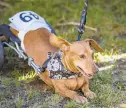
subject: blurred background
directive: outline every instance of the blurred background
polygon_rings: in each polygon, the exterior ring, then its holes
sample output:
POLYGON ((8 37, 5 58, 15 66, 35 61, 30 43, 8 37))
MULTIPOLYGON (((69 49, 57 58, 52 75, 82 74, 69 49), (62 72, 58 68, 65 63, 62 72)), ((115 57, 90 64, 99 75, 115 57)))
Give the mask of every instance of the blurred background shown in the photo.
MULTIPOLYGON (((31 80, 33 84, 38 86, 43 88, 43 82, 38 79, 32 70, 27 70, 27 65, 25 68, 24 63, 18 64, 20 60, 15 59, 16 55, 14 55, 12 51, 8 50, 9 58, 7 55, 6 60, 8 60, 6 68, 2 70, 1 79, 1 84, 5 85, 5 89, 9 89, 14 83, 15 87, 15 94, 13 95, 12 92, 4 92, 10 94, 10 96, 17 96, 6 103, 3 99, 6 99, 5 95, 0 92, 0 103, 5 102, 6 104, 6 106, 2 106, 0 108, 10 108, 12 102, 12 108, 27 108, 57 108, 86 108, 90 107, 95 108, 99 107, 99 108, 103 107, 108 108, 112 107, 116 108, 125 106, 124 103, 126 103, 126 61, 126 0, 89 0, 88 6, 86 27, 90 27, 85 29, 85 33, 83 35, 81 39, 91 38, 97 41, 101 45, 105 52, 101 54, 99 53, 95 53, 95 60, 100 68, 100 72, 91 80, 91 88, 97 95, 96 99, 90 100, 90 104, 80 105, 72 101, 63 98, 56 94, 53 94, 49 91, 44 94, 43 90, 37 94, 35 89, 25 90, 27 91, 27 95, 25 98, 23 90, 20 88, 22 83, 25 88, 26 83, 31 86, 31 80), (20 95, 19 91, 20 92, 24 95, 20 95), (89 29, 89 28, 93 28, 93 30, 89 29), (14 82, 16 79, 16 85, 14 82), (43 95, 45 97, 43 100, 43 95), (15 60, 15 63, 12 61, 15 60), (37 83, 34 82, 37 81, 37 83), (8 85, 9 82, 9 87, 8 85)), ((35 12, 46 19, 46 21, 52 25, 56 32, 57 36, 61 36, 71 42, 76 41, 78 34, 78 26, 75 24, 79 24, 82 11, 84 7, 84 0, 0 0, 0 24, 9 24, 9 18, 18 12, 26 10, 34 11, 35 12)))
MULTIPOLYGON (((65 26, 59 25, 60 23, 77 22, 79 23, 82 10, 83 10, 84 4, 84 0, 67 0, 61 1, 63 0, 1 0, 0 7, 1 15, 0 13, 1 18, 0 23, 8 23, 8 18, 12 16, 16 13, 20 11, 27 10, 31 10, 37 13, 43 17, 55 28, 57 35, 59 35, 69 40, 69 41, 73 41, 76 40, 78 32, 77 27, 78 26, 68 26, 70 25, 65 26)), ((87 21, 86 25, 97 29, 97 32, 89 29, 86 29, 86 31, 82 38, 83 39, 88 37, 89 38, 96 38, 96 40, 101 41, 101 45, 105 48, 109 49, 110 50, 116 50, 125 52, 126 50, 125 40, 126 36, 126 1, 124 0, 89 0, 87 19, 87 21)))

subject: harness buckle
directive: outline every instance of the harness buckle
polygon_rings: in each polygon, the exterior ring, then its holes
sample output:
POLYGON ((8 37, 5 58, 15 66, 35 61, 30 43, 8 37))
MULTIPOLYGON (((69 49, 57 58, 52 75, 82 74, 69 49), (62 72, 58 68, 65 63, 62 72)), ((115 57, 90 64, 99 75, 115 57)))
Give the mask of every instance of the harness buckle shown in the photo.
POLYGON ((33 67, 33 68, 37 74, 38 76, 43 70, 40 66, 36 65, 33 59, 32 58, 28 58, 28 65, 32 67, 33 67))

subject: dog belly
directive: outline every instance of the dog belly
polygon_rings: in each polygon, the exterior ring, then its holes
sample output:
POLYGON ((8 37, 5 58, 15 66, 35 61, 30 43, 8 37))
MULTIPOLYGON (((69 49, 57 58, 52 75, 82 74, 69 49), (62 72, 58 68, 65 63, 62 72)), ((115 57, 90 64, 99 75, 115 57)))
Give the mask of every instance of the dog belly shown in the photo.
POLYGON ((63 87, 65 87, 70 90, 77 90, 81 88, 84 84, 86 81, 84 77, 82 75, 82 77, 67 79, 62 79, 58 80, 54 79, 51 79, 53 84, 55 88, 55 89, 63 87))
POLYGON ((72 79, 67 79, 66 84, 67 87, 71 90, 77 90, 81 88, 85 82, 85 80, 83 76, 81 77, 80 77, 72 79))

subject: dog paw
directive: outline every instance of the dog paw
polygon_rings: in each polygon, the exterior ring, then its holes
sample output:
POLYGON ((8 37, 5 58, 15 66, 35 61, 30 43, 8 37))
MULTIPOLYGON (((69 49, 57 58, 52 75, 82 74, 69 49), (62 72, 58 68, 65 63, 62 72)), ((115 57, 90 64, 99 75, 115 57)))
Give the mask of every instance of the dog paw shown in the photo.
POLYGON ((90 91, 89 91, 85 93, 86 97, 92 99, 97 96, 96 95, 94 92, 90 91))
POLYGON ((78 103, 79 103, 83 104, 88 102, 87 98, 86 98, 82 96, 77 96, 74 100, 78 103))

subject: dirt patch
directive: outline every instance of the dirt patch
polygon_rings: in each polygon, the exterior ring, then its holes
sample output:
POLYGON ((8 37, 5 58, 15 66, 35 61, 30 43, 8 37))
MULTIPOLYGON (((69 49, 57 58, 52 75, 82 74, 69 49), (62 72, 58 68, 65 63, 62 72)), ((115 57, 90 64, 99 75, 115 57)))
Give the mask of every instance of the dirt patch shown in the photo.
POLYGON ((121 59, 117 61, 117 65, 115 69, 114 68, 112 76, 113 82, 113 87, 117 89, 126 90, 126 59, 121 59))
POLYGON ((36 91, 32 91, 32 87, 31 89, 27 89, 27 88, 26 84, 22 83, 21 82, 19 86, 17 86, 13 83, 14 81, 12 80, 10 85, 8 86, 7 86, 2 83, 1 82, 0 89, 0 97, 1 95, 0 104, 0 108, 21 108, 19 107, 24 108, 28 108, 32 107, 34 108, 33 106, 37 103, 38 106, 43 104, 46 97, 48 97, 52 94, 51 91, 42 92, 36 91))
MULTIPOLYGON (((68 99, 66 99, 62 97, 57 94, 53 94, 55 93, 51 90, 50 90, 45 89, 47 90, 37 89, 34 88, 39 86, 37 84, 37 86, 35 85, 30 86, 22 82, 17 86, 17 84, 16 86, 13 79, 9 80, 9 85, 6 85, 3 79, 7 79, 5 78, 1 78, 0 81, 1 82, 0 85, 0 108, 41 108, 45 106, 49 108, 64 108, 66 103, 68 103, 66 102, 70 100, 68 99)), ((40 87, 41 86, 45 84, 43 84, 39 84, 40 87)), ((42 86, 41 88, 43 88, 42 86)))

